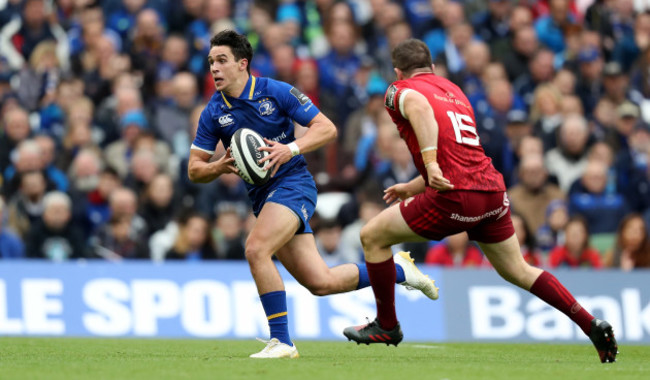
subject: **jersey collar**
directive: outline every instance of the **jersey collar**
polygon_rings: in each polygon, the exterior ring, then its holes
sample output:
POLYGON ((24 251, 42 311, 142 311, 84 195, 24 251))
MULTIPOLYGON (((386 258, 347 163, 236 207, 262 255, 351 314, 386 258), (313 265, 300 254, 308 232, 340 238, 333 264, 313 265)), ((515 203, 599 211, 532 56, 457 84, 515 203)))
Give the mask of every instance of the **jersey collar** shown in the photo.
MULTIPOLYGON (((239 98, 240 99, 247 99, 252 100, 255 88, 256 82, 256 77, 252 75, 250 75, 249 79, 246 84, 246 85, 239 98)), ((226 95, 221 91, 221 95, 225 103, 228 107, 228 108, 232 108, 231 104, 228 100, 228 96, 226 95)))

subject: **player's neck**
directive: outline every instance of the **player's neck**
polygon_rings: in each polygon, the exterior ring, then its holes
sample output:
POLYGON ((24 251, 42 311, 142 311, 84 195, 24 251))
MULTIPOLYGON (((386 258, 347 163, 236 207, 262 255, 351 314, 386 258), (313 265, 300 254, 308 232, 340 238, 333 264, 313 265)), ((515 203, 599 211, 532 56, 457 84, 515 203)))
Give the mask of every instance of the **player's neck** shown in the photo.
POLYGON ((248 82, 250 76, 247 72, 246 74, 239 77, 233 81, 232 85, 222 91, 225 94, 231 97, 235 98, 239 98, 243 92, 248 82))

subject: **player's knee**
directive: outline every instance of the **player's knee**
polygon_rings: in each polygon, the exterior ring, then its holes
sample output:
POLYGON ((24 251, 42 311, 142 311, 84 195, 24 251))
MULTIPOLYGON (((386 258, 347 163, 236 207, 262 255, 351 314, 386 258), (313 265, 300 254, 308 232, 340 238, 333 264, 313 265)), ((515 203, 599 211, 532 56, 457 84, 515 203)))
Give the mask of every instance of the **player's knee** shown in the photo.
POLYGON ((249 239, 246 244, 245 252, 245 256, 249 263, 254 263, 265 258, 271 256, 266 251, 263 243, 253 239, 249 239))
POLYGON ((380 242, 379 236, 377 236, 376 230, 373 226, 375 225, 371 222, 363 227, 360 233, 360 239, 364 250, 378 246, 380 242))

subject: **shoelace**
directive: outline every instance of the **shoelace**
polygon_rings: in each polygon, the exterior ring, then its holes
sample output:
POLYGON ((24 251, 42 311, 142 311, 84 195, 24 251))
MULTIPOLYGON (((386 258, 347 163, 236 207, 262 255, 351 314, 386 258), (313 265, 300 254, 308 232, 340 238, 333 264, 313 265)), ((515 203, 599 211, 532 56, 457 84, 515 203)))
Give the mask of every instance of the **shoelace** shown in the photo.
POLYGON ((257 337, 256 338, 258 341, 265 344, 266 346, 263 350, 263 352, 270 350, 273 347, 278 344, 279 344, 279 341, 267 340, 257 337))

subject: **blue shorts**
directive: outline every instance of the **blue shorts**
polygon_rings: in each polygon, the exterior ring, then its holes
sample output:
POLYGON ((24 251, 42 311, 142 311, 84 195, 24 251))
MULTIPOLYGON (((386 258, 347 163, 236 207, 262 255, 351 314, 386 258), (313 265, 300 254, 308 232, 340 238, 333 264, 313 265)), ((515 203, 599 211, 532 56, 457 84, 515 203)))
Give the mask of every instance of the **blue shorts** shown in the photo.
POLYGON ((314 213, 317 199, 317 189, 313 178, 307 170, 303 170, 296 172, 287 174, 280 178, 257 190, 252 198, 254 216, 258 216, 266 202, 274 202, 285 206, 291 210, 301 221, 301 225, 298 229, 297 233, 313 233, 311 228, 309 222, 314 213))

